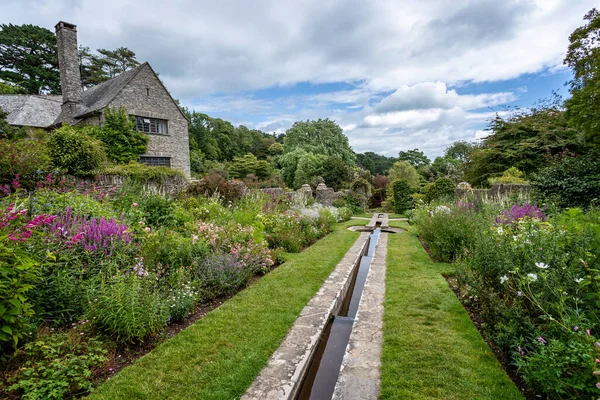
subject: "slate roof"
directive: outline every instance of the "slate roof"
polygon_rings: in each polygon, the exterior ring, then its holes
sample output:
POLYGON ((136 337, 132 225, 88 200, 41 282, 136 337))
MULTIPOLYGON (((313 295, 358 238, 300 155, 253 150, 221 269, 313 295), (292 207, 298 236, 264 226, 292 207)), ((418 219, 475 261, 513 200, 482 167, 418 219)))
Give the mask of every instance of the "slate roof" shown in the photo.
MULTIPOLYGON (((61 112, 62 96, 46 95, 0 95, 0 106, 8 115, 7 120, 9 124, 45 128, 62 123, 63 117, 61 112)), ((80 109, 76 119, 91 113, 100 111, 108 105, 135 76, 135 75, 149 63, 144 63, 131 70, 125 72, 110 80, 82 92, 82 104, 79 105, 80 109)))
POLYGON ((28 126, 44 128, 50 126, 61 112, 62 96, 46 95, 0 95, 0 107, 4 112, 8 113, 7 121, 13 125, 28 126))

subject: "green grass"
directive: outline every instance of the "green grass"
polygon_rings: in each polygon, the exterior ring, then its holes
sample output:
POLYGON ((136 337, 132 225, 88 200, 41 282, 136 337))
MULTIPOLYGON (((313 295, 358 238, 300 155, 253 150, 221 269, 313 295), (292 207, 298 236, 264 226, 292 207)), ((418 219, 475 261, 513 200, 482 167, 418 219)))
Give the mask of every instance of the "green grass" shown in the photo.
POLYGON ((301 253, 287 255, 286 262, 229 300, 196 323, 161 345, 102 385, 90 395, 91 399, 231 399, 241 396, 259 373, 283 339, 303 308, 318 290, 334 268, 358 237, 359 233, 347 231, 347 226, 356 225, 356 220, 337 225, 332 233, 301 253))
POLYGON ((384 325, 384 341, 382 355, 382 378, 381 399, 523 399, 519 391, 503 370, 490 349, 484 341, 460 303, 441 274, 452 270, 449 264, 436 264, 432 262, 414 235, 407 233, 390 235, 387 260, 386 289, 384 325))

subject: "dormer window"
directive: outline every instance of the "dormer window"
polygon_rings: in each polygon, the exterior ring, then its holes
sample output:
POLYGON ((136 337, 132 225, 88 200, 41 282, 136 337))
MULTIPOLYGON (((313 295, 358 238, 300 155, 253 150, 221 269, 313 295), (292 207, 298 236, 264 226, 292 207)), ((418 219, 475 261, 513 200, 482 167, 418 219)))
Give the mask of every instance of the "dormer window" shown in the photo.
POLYGON ((151 134, 166 135, 168 134, 168 122, 167 120, 152 118, 145 117, 135 116, 136 128, 138 131, 151 134))

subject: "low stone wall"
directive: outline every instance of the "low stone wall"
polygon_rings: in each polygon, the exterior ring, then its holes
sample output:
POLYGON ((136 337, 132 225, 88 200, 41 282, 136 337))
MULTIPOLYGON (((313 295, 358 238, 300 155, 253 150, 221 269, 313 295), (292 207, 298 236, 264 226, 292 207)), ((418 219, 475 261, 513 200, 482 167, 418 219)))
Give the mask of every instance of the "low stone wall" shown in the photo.
POLYGON ((532 188, 526 184, 498 184, 489 189, 456 189, 456 196, 460 198, 466 195, 474 198, 475 201, 481 201, 488 198, 496 198, 520 193, 527 194, 532 188))
MULTIPOLYGON (((147 180, 142 182, 142 189, 145 193, 152 194, 157 194, 165 196, 173 196, 179 192, 187 189, 189 183, 183 176, 174 176, 172 177, 165 177, 158 179, 147 180)), ((87 186, 95 185, 99 190, 106 191, 116 188, 117 190, 121 188, 125 185, 129 178, 127 177, 115 175, 105 175, 97 178, 83 179, 69 176, 68 179, 78 184, 82 182, 87 186)))

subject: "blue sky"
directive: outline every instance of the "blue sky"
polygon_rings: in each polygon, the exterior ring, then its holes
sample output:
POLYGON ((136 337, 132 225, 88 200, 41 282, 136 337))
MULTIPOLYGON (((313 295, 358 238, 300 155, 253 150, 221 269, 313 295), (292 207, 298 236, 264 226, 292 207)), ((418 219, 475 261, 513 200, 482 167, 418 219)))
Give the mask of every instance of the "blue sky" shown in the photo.
POLYGON ((81 1, 67 0, 3 0, 0 4, 0 23, 31 23, 52 29, 60 19, 78 25, 79 43, 92 49, 125 46, 135 51, 140 61, 149 61, 175 98, 194 110, 268 132, 283 132, 298 120, 332 118, 343 128, 356 152, 372 151, 391 156, 402 150, 420 148, 431 158, 439 155, 455 140, 476 140, 485 135, 486 121, 504 106, 528 107, 557 89, 564 96, 569 94, 563 84, 571 78, 562 63, 568 44, 569 33, 583 24, 583 17, 598 2, 594 0, 429 0, 425 2, 410 0, 278 0, 225 0, 221 1, 195 0, 126 0, 81 1))

